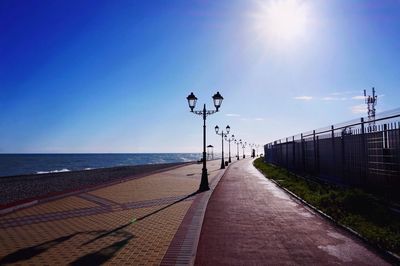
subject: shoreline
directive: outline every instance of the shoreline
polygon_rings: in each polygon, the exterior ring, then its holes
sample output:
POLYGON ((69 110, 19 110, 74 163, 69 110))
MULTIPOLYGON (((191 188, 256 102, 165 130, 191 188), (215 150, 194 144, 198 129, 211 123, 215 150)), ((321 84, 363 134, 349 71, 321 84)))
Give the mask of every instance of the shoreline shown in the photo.
POLYGON ((139 175, 147 174, 171 167, 196 163, 194 162, 177 162, 175 163, 151 164, 128 166, 123 166, 85 170, 63 172, 8 176, 0 177, 0 191, 3 191, 0 195, 0 209, 19 202, 39 197, 41 198, 55 194, 61 194, 68 191, 77 190, 81 188, 99 185, 120 180, 129 177, 133 177, 139 175))

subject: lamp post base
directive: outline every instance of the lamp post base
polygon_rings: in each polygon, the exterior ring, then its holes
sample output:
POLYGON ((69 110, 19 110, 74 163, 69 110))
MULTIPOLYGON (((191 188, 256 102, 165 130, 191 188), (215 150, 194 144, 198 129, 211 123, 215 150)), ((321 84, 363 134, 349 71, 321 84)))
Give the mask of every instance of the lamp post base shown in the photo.
POLYGON ((224 161, 222 158, 221 165, 220 169, 225 169, 225 166, 224 161))
POLYGON ((207 169, 202 168, 204 169, 202 169, 202 174, 200 188, 199 186, 198 192, 202 192, 210 190, 208 182, 208 178, 207 169))
POLYGON ((243 158, 245 158, 245 155, 243 155, 243 158))

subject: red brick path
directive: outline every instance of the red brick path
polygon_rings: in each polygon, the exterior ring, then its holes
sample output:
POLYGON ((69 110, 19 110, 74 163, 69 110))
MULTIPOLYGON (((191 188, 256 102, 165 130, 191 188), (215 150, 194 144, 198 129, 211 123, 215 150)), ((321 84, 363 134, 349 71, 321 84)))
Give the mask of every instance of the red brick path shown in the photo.
POLYGON ((290 197, 267 179, 255 169, 250 160, 246 159, 235 164, 228 169, 216 188, 209 201, 207 208, 199 242, 195 264, 200 265, 333 265, 341 264, 356 265, 386 265, 387 263, 357 239, 318 215, 312 212, 290 197))

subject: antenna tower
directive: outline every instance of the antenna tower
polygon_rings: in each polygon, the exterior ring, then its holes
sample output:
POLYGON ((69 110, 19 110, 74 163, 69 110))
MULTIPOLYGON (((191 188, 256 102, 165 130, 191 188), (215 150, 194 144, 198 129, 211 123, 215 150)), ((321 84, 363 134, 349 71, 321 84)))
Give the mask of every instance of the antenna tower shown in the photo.
POLYGON ((365 103, 367 104, 368 110, 368 119, 370 122, 370 124, 375 124, 374 120, 375 120, 376 109, 375 107, 377 104, 377 100, 378 96, 375 93, 375 89, 373 86, 372 91, 372 95, 373 96, 369 95, 367 97, 366 90, 364 90, 365 103))

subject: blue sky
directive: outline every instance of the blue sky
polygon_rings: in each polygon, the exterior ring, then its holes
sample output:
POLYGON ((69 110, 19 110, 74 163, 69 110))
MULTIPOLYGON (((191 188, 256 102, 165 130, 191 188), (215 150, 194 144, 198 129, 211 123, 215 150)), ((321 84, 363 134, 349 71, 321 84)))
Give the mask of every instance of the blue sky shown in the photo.
POLYGON ((190 113, 185 98, 192 90, 198 98, 199 108, 204 103, 212 109, 212 95, 218 90, 225 98, 219 113, 208 117, 208 144, 213 144, 219 152, 220 138, 214 134, 214 125, 224 127, 229 123, 233 134, 250 142, 264 144, 279 138, 364 116, 362 90, 375 87, 379 95, 378 112, 398 108, 400 92, 400 0, 355 1, 342 0, 328 1, 275 0, 165 1, 6 1, 0 1, 0 152, 200 152, 202 147, 202 119, 190 113))

